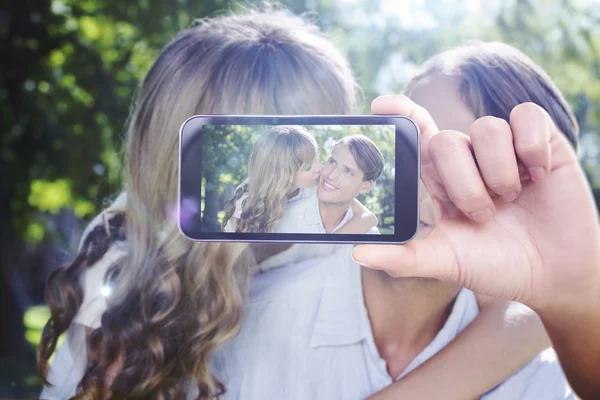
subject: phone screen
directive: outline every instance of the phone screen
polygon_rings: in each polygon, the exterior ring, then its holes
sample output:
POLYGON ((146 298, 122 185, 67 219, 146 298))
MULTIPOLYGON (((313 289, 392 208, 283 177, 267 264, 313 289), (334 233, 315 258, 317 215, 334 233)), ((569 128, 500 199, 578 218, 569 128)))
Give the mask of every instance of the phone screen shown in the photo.
POLYGON ((316 242, 362 242, 402 243, 413 237, 418 225, 418 186, 419 174, 418 129, 408 118, 395 116, 197 116, 189 119, 182 125, 180 136, 180 192, 177 218, 182 233, 194 240, 316 242))

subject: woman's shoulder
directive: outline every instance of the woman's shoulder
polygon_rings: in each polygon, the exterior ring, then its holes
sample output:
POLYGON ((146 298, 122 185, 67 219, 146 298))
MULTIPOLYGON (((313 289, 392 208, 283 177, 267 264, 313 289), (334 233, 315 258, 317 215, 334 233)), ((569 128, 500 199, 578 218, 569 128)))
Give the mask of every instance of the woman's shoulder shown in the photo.
POLYGON ((102 257, 102 258, 92 265, 85 269, 80 278, 81 285, 83 290, 83 300, 79 309, 72 322, 92 328, 98 328, 101 324, 101 317, 108 306, 108 297, 111 292, 111 287, 105 283, 105 276, 110 267, 119 261, 126 253, 124 243, 113 243, 102 257))
POLYGON ((235 209, 234 213, 232 217, 235 218, 239 219, 241 217, 242 209, 242 205, 244 200, 248 197, 248 193, 246 191, 240 198, 236 200, 235 205, 235 209))
POLYGON ((39 398, 46 400, 61 400, 71 398, 77 394, 77 386, 84 374, 87 366, 87 360, 86 327, 76 324, 72 324, 65 333, 65 339, 58 347, 49 366, 48 373, 46 378, 49 384, 44 386, 39 398))
MULTIPOLYGON (((83 325, 87 327, 96 328, 100 326, 100 319, 107 307, 107 297, 110 291, 108 287, 104 284, 104 278, 108 269, 126 254, 125 245, 122 241, 117 241, 112 243, 103 256, 95 263, 84 270, 80 277, 80 281, 83 291, 84 298, 80 307, 72 322, 83 325)), ((86 239, 92 232, 96 228, 107 224, 108 219, 115 213, 124 209, 126 201, 126 195, 124 191, 117 197, 109 207, 93 218, 84 231, 79 246, 78 251, 80 251, 86 239)))

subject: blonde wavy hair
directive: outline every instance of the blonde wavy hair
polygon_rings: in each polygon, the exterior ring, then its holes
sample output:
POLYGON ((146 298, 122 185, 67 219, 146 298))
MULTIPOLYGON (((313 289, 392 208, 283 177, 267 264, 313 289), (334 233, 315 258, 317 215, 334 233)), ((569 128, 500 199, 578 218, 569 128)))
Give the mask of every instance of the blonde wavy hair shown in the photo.
POLYGON ((204 20, 180 33, 164 48, 144 79, 128 131, 126 150, 126 208, 113 207, 105 216, 105 223, 93 228, 84 239, 79 253, 73 262, 54 271, 47 284, 46 298, 51 311, 51 317, 44 330, 38 353, 38 365, 45 377, 49 359, 55 350, 58 337, 66 331, 82 303, 81 273, 98 263, 115 242, 124 242, 126 251, 105 277, 114 288, 98 329, 93 330, 88 339, 88 365, 77 391, 76 399, 123 398, 172 399, 181 397, 186 390, 185 379, 192 378, 202 399, 221 394, 226 389, 209 370, 209 353, 239 331, 253 256, 246 245, 227 243, 198 243, 186 240, 180 233, 168 210, 176 204, 178 176, 178 129, 183 121, 193 114, 348 114, 355 108, 356 85, 347 61, 313 25, 279 10, 246 11, 242 14, 221 16, 204 20), (105 388, 105 381, 110 375, 110 386, 105 388))
POLYGON ((270 232, 283 216, 287 199, 287 195, 293 183, 295 173, 300 170, 311 166, 318 156, 318 146, 314 137, 303 126, 274 126, 265 131, 254 144, 250 156, 248 168, 248 178, 236 190, 233 198, 226 204, 225 215, 222 225, 224 229, 236 209, 236 202, 246 194, 249 195, 243 201, 241 207, 241 216, 236 222, 236 232, 270 232))

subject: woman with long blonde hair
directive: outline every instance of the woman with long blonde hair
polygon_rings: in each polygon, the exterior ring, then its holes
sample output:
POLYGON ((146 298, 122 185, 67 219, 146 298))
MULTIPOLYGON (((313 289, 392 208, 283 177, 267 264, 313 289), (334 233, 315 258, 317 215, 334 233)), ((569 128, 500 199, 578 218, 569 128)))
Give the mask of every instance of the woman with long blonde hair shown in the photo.
MULTIPOLYGON (((271 232, 282 218, 286 203, 308 197, 315 192, 322 167, 318 160, 318 145, 314 137, 303 126, 273 126, 266 130, 253 145, 248 166, 248 177, 236 190, 232 199, 226 203, 225 214, 222 225, 224 231, 251 232, 271 232)), ((365 233, 378 224, 377 217, 356 199, 352 203, 353 216, 337 233, 365 233)))
MULTIPOLYGON (((44 331, 39 350, 39 365, 45 373, 58 339, 72 325, 76 325, 66 337, 76 344, 86 327, 89 332, 87 356, 78 353, 78 398, 104 398, 109 392, 117 398, 175 398, 183 392, 183 378, 193 378, 202 398, 222 392, 224 388, 209 371, 209 354, 213 349, 233 336, 239 328, 253 255, 245 244, 193 243, 180 235, 175 221, 169 218, 168 207, 177 203, 178 129, 189 116, 202 113, 256 114, 349 114, 355 107, 356 85, 347 62, 330 42, 320 36, 316 27, 282 12, 249 12, 245 14, 207 19, 181 33, 163 49, 144 80, 127 135, 126 154, 126 201, 118 202, 103 214, 104 221, 91 229, 83 241, 79 255, 71 264, 56 270, 49 278, 46 298, 52 315, 44 331), (101 319, 88 316, 108 299, 101 319), (106 284, 90 281, 90 266, 94 266, 94 279, 107 277, 106 284), (100 295, 112 287, 109 298, 100 295), (83 274, 85 293, 80 282, 83 274)), ((71 386, 69 393, 61 393, 60 398, 76 395, 71 386)), ((50 382, 59 386, 63 375, 50 382)), ((62 374, 59 362, 53 370, 62 374)))
MULTIPOLYGON (((251 268, 257 264, 251 247, 244 244, 191 242, 181 235, 169 211, 177 202, 178 148, 178 129, 188 117, 197 114, 350 114, 356 107, 356 85, 347 62, 327 39, 322 37, 314 26, 283 12, 248 12, 242 15, 231 15, 208 19, 182 32, 163 49, 144 80, 127 134, 125 190, 109 208, 93 220, 83 236, 79 253, 73 262, 54 271, 48 281, 45 297, 52 313, 43 333, 38 353, 38 364, 48 384, 40 396, 45 399, 102 399, 106 398, 173 399, 196 393, 198 398, 210 398, 225 392, 226 386, 213 375, 211 353, 240 330, 251 268), (64 333, 67 340, 57 351, 57 341, 64 333), (49 368, 49 360, 54 354, 55 359, 49 368)), ((507 334, 504 353, 527 358, 522 346, 513 345, 513 338, 525 335, 513 327, 507 334)), ((480 316, 502 322, 505 310, 484 309, 480 316)), ((444 356, 458 358, 469 346, 450 344, 444 356)), ((485 326, 498 327, 484 319, 477 329, 485 338, 485 326)), ((500 364, 493 369, 501 376, 506 373, 500 364)), ((477 372, 479 365, 464 366, 477 372)), ((528 333, 532 328, 525 325, 522 329, 528 333)))

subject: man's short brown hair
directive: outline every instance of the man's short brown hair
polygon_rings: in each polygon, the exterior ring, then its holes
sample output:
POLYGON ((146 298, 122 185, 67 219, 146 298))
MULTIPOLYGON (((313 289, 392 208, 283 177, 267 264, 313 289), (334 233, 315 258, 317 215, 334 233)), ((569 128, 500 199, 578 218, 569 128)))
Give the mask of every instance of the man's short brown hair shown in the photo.
POLYGON ((353 156, 358 166, 364 174, 363 181, 375 181, 381 174, 383 170, 385 162, 383 155, 374 142, 365 135, 358 134, 356 135, 346 136, 339 140, 334 147, 341 144, 346 144, 353 156))

